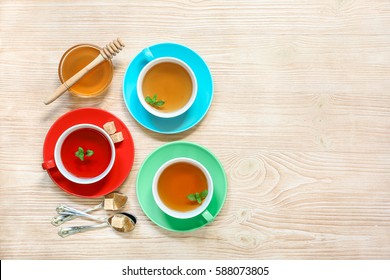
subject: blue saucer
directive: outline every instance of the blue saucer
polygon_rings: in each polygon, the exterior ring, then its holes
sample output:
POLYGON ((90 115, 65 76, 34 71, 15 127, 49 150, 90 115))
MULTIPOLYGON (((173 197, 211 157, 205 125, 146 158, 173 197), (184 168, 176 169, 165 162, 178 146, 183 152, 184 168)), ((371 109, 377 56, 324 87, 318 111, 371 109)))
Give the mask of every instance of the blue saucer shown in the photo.
POLYGON ((137 122, 146 128, 152 131, 165 134, 173 134, 182 132, 191 128, 197 124, 206 114, 211 104, 213 93, 213 83, 211 74, 207 65, 201 57, 194 51, 185 46, 174 43, 160 43, 149 47, 141 51, 132 61, 129 65, 124 76, 123 85, 123 95, 125 103, 130 113, 137 122), (140 72, 144 65, 148 63, 148 56, 149 50, 154 58, 167 56, 177 58, 182 60, 190 66, 196 77, 198 85, 198 90, 196 99, 190 109, 183 114, 177 117, 168 119, 156 117, 143 108, 138 98, 136 89, 137 85, 137 80, 140 72))

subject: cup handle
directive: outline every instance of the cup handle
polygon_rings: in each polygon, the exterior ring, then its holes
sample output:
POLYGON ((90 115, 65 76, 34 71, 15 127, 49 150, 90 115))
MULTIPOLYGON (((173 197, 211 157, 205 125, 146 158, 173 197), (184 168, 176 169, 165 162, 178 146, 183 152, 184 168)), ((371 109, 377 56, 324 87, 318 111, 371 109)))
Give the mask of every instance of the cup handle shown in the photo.
POLYGON ((47 170, 55 167, 56 165, 54 161, 55 160, 49 160, 42 163, 42 168, 45 170, 47 170))
POLYGON ((213 221, 215 217, 207 210, 206 210, 201 214, 206 221, 209 222, 213 221))
POLYGON ((142 53, 144 57, 145 57, 147 61, 151 61, 155 58, 154 57, 152 53, 149 48, 144 48, 146 49, 143 49, 142 53))

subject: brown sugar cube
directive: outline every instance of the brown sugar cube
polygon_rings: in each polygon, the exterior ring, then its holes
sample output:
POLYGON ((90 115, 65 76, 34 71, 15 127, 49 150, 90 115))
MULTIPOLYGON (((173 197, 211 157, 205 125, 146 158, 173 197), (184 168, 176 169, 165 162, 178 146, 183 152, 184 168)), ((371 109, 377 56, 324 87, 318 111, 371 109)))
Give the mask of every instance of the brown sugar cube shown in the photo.
POLYGON ((104 209, 106 210, 110 210, 114 209, 114 199, 112 198, 106 198, 104 201, 104 209))
POLYGON ((114 193, 113 199, 114 201, 113 206, 113 210, 117 210, 121 208, 125 203, 126 205, 127 200, 127 196, 119 193, 114 193))
POLYGON ((117 132, 117 133, 110 135, 114 143, 118 143, 124 140, 122 132, 117 132))
POLYGON ((133 230, 134 228, 134 222, 128 217, 122 214, 115 214, 111 219, 111 226, 120 232, 128 232, 133 230))
POLYGON ((114 215, 112 219, 111 218, 111 223, 112 227, 119 229, 123 229, 125 222, 125 217, 122 215, 114 215))
POLYGON ((116 131, 116 129, 114 121, 110 121, 112 122, 108 122, 103 125, 104 130, 110 135, 114 134, 116 131))

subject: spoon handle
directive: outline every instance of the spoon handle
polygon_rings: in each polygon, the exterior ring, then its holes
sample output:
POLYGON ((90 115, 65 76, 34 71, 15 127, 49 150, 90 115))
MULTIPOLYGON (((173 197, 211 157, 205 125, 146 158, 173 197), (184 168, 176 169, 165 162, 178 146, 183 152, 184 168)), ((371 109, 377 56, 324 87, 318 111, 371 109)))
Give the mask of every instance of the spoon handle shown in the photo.
POLYGON ((88 226, 77 226, 62 228, 58 231, 58 235, 64 238, 65 237, 78 233, 84 232, 95 229, 109 226, 109 224, 107 223, 102 223, 100 224, 88 226))
POLYGON ((44 104, 47 105, 53 102, 54 101, 63 94, 72 86, 84 76, 91 70, 98 65, 104 61, 105 61, 105 58, 100 53, 95 59, 78 72, 58 87, 51 95, 47 96, 45 100, 44 99, 44 104))
MULTIPOLYGON (((72 220, 78 216, 72 215, 59 215, 55 217, 54 216, 51 222, 53 226, 58 226, 68 221, 72 220)), ((100 204, 94 206, 84 210, 82 211, 86 213, 91 212, 98 209, 103 208, 104 204, 102 201, 100 204)))
POLYGON ((90 219, 102 222, 106 221, 106 218, 102 217, 99 217, 91 215, 80 210, 75 209, 65 205, 61 205, 56 209, 59 215, 71 215, 89 218, 90 219))

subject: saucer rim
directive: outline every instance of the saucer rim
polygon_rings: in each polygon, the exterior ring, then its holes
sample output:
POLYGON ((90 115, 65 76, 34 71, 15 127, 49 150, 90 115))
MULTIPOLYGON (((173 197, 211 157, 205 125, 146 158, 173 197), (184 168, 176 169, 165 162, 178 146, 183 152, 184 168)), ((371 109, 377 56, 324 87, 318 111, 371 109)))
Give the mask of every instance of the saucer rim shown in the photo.
MULTIPOLYGON (((63 180, 69 181, 69 184, 83 186, 87 185, 78 184, 67 179, 63 175, 59 173, 61 177, 61 181, 57 182, 53 175, 54 170, 50 169, 45 171, 56 186, 66 193, 76 197, 87 198, 96 198, 101 197, 109 193, 114 191, 118 188, 125 182, 129 175, 133 167, 135 158, 135 149, 134 140, 132 135, 130 131, 124 122, 118 117, 114 114, 106 110, 100 108, 88 107, 84 107, 82 108, 78 108, 67 112, 63 114, 53 122, 47 131, 45 137, 42 148, 42 161, 44 162, 51 152, 48 152, 48 141, 50 141, 49 137, 51 133, 55 133, 54 130, 59 129, 63 132, 71 126, 76 125, 81 123, 89 123, 98 126, 92 117, 88 122, 84 120, 81 122, 78 121, 72 124, 68 128, 68 125, 60 125, 64 128, 55 128, 56 124, 57 125, 65 119, 74 114, 80 113, 80 112, 92 110, 98 113, 103 113, 108 115, 116 120, 121 122, 123 127, 128 133, 130 137, 127 145, 131 145, 125 149, 131 151, 132 156, 129 162, 128 158, 128 157, 120 163, 121 165, 125 162, 128 162, 129 166, 125 169, 129 169, 123 177, 123 180, 118 180, 118 182, 115 186, 110 188, 105 192, 98 193, 93 195, 85 195, 73 192, 62 185, 61 182, 63 180)), ((92 184, 96 184, 111 185, 112 181, 102 182, 107 178, 103 178, 103 180, 92 184)), ((121 160, 116 157, 112 170, 114 169, 117 161, 121 160)), ((114 145, 117 150, 119 148, 115 145, 114 145)))
MULTIPOLYGON (((173 142, 167 143, 157 148, 148 155, 142 163, 139 169, 136 179, 136 194, 138 202, 142 210, 147 217, 156 225, 160 227, 169 231, 176 232, 189 232, 194 231, 200 229, 209 224, 213 222, 220 213, 226 201, 228 188, 228 183, 226 173, 224 169, 222 164, 216 156, 215 154, 205 147, 196 143, 187 141, 177 141, 173 142), (223 188, 223 197, 221 201, 217 202, 218 204, 216 213, 212 215, 214 220, 209 221, 205 221, 201 214, 189 219, 193 220, 197 220, 201 219, 205 222, 202 225, 188 228, 183 230, 179 229, 174 229, 164 225, 154 217, 152 219, 145 209, 152 206, 144 205, 146 203, 141 203, 140 194, 140 179, 141 173, 152 156, 157 152, 167 148, 176 145, 183 145, 194 146, 204 151, 209 157, 214 159, 220 170, 220 174, 216 175, 211 175, 213 180, 216 176, 220 176, 224 182, 224 186, 219 186, 218 188, 223 188)), ((183 219, 172 217, 169 218, 176 221, 187 220, 183 219)), ((156 210, 166 215, 156 204, 156 210)), ((193 159, 193 156, 187 155, 181 155, 192 159, 193 159)), ((147 187, 150 188, 150 193, 152 196, 152 187, 151 185, 147 187)), ((214 185, 214 192, 217 187, 214 185)), ((210 203, 214 200, 212 199, 210 203)))

